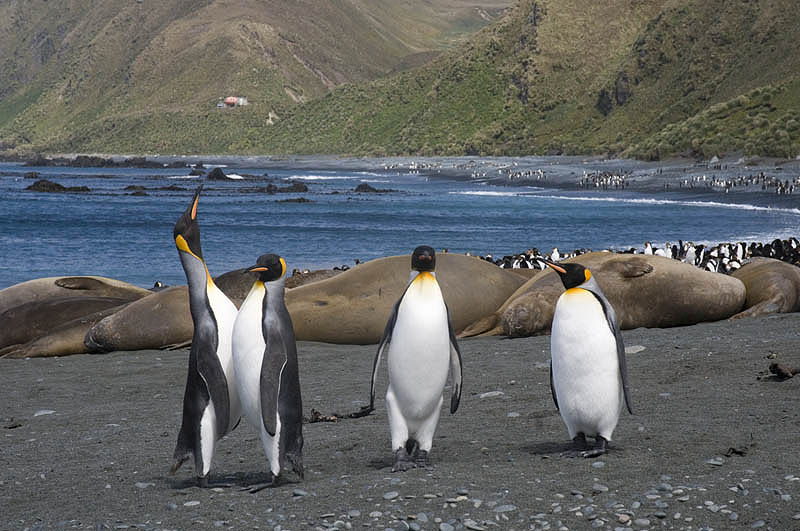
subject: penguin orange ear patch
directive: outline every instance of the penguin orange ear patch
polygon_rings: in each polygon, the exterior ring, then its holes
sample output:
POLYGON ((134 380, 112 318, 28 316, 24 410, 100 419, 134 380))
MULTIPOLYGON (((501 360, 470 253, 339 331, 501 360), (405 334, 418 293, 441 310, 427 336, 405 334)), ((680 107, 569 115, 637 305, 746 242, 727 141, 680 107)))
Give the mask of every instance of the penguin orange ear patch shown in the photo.
POLYGON ((585 269, 584 272, 585 280, 587 281, 591 279, 591 271, 590 273, 589 269, 585 269))

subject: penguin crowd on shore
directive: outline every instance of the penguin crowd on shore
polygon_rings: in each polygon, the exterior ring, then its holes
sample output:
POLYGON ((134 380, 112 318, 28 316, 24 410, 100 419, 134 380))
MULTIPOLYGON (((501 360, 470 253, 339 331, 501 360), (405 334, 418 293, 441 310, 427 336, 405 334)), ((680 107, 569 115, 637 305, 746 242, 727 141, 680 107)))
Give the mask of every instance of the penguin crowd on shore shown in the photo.
MULTIPOLYGON (((606 251, 628 254, 658 255, 687 263, 708 271, 730 274, 739 268, 750 259, 757 257, 771 258, 800 266, 800 241, 794 237, 786 239, 776 239, 767 243, 755 242, 725 242, 714 245, 696 244, 680 240, 675 244, 668 242, 662 247, 656 247, 648 240, 641 249, 632 247, 624 250, 602 249, 606 251)), ((543 270, 547 268, 546 260, 557 261, 578 256, 593 251, 589 249, 583 248, 568 252, 559 252, 556 247, 550 254, 542 253, 534 247, 523 252, 498 258, 488 254, 480 257, 504 269, 536 269, 543 270)))

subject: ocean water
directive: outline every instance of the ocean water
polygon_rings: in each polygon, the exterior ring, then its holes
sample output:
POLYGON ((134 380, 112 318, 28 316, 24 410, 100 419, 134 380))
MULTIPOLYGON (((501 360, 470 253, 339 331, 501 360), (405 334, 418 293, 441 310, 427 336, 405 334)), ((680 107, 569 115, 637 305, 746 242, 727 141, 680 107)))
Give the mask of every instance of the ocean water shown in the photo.
POLYGON ((391 255, 410 253, 415 246, 425 244, 452 252, 500 256, 536 247, 544 253, 557 246, 560 251, 641 248, 648 239, 660 248, 666 242, 718 243, 725 241, 763 241, 800 235, 800 193, 777 200, 768 194, 714 194, 685 189, 649 193, 493 185, 471 177, 467 169, 457 179, 412 172, 405 168, 355 170, 347 167, 318 169, 307 163, 294 168, 223 168, 226 173, 261 177, 228 182, 210 181, 188 175, 190 169, 169 169, 28 167, 4 162, 0 166, 0 289, 29 279, 65 275, 102 275, 150 288, 156 280, 171 285, 186 283, 172 238, 173 225, 190 202, 196 185, 206 182, 198 210, 204 256, 213 276, 253 264, 260 253, 273 252, 285 257, 290 270, 329 268, 391 255), (22 177, 28 170, 66 186, 89 186, 90 193, 53 194, 25 190, 34 180, 22 177), (264 174, 279 187, 291 180, 308 184, 308 193, 269 195, 251 190, 268 184, 264 174), (376 188, 395 190, 384 194, 358 194, 353 188, 365 182, 376 188), (131 195, 125 188, 131 184, 147 187, 147 196, 131 195), (312 201, 306 203, 278 202, 301 196, 312 201), (157 190, 173 184, 179 190, 157 190))

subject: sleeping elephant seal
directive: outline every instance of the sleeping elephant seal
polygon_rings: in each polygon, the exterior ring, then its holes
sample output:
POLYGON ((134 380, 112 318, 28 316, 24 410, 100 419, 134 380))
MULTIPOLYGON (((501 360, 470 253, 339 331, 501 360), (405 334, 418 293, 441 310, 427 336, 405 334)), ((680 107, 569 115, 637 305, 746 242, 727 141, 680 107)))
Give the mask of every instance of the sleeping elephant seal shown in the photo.
POLYGON ((0 314, 18 305, 49 299, 56 297, 76 297, 81 296, 122 298, 130 300, 135 300, 150 294, 150 291, 115 279, 97 276, 75 276, 71 277, 45 277, 24 282, 11 286, 0 291, 0 314))
MULTIPOLYGON (((188 288, 184 285, 166 288, 127 305, 119 311, 103 319, 86 332, 84 342, 88 352, 96 353, 124 350, 159 349, 191 342, 194 328, 189 308, 188 288)), ((238 308, 254 282, 254 276, 243 269, 239 269, 222 274, 214 279, 215 283, 238 308)))
POLYGON ((779 260, 768 258, 754 258, 730 275, 744 282, 746 289, 746 297, 745 310, 733 316, 733 319, 776 313, 787 313, 800 311, 800 268, 779 260))
MULTIPOLYGON (((380 340, 393 306, 402 294, 409 281, 410 255, 402 255, 373 260, 330 278, 287 290, 286 301, 298 340, 315 341, 343 344, 374 344, 380 340)), ((457 254, 444 253, 437 256, 437 278, 449 309, 453 327, 457 332, 470 323, 496 310, 525 280, 481 259, 457 254)))
POLYGON ((88 352, 94 353, 127 350, 156 349, 189 341, 193 333, 193 325, 189 309, 188 287, 178 286, 165 289, 130 304, 119 311, 103 319, 89 329, 85 336, 84 343, 88 352))
POLYGON ((79 317, 61 324, 49 330, 46 334, 31 340, 26 343, 9 346, 0 350, 0 358, 23 358, 61 356, 86 353, 87 349, 84 343, 84 339, 89 329, 102 319, 118 311, 123 306, 117 306, 79 317))
MULTIPOLYGON (((678 261, 653 255, 636 255, 601 252, 586 254, 564 261, 578 263, 589 269, 614 307, 621 329, 680 326, 728 318, 740 310, 745 302, 745 286, 738 280, 722 274, 708 272, 678 261)), ((556 301, 564 288, 555 272, 547 272, 530 279, 503 307, 492 330, 484 324, 485 331, 496 333, 501 325, 504 334, 514 338, 549 333, 556 301)), ((480 333, 480 327, 473 326, 470 331, 480 333)))
POLYGON ((94 314, 101 311, 120 307, 141 297, 130 298, 87 296, 56 296, 20 304, 0 313, 0 349, 14 345, 20 345, 50 334, 55 328, 84 316, 94 314))

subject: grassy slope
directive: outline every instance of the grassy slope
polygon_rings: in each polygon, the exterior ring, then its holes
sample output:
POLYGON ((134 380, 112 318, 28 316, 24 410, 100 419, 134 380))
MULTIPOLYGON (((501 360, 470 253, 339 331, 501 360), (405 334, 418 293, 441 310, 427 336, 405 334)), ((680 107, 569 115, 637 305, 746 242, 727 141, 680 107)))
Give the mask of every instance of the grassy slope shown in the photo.
MULTIPOLYGON (((37 147, 62 146, 90 149, 83 139, 90 139, 94 146, 104 141, 96 135, 109 131, 132 151, 139 151, 141 139, 149 146, 163 144, 145 135, 183 138, 187 133, 176 128, 185 126, 198 132, 203 138, 187 139, 193 145, 223 146, 203 124, 224 125, 245 112, 222 117, 210 116, 220 95, 246 95, 257 112, 268 118, 270 111, 279 115, 296 102, 317 98, 340 83, 372 79, 388 72, 414 54, 435 51, 449 44, 454 34, 481 19, 470 1, 439 0, 411 9, 410 2, 347 0, 286 2, 279 0, 208 0, 204 2, 172 0, 156 3, 121 0, 93 3, 68 0, 57 5, 41 0, 0 5, 0 60, 6 80, 0 89, 0 137, 8 143, 37 147), (383 8, 387 13, 381 24, 393 29, 386 33, 369 12, 383 8), (176 126, 171 126, 172 116, 181 118, 176 126)), ((495 11, 508 1, 488 0, 478 4, 495 11)))
MULTIPOLYGON (((727 151, 786 156, 798 154, 800 141, 800 63, 800 18, 789 16, 794 8, 792 0, 727 1, 677 0, 521 0, 512 12, 459 47, 423 67, 388 77, 311 94, 306 104, 265 104, 284 87, 268 83, 268 65, 240 78, 256 87, 260 105, 223 113, 200 106, 175 108, 164 105, 159 112, 123 109, 40 145, 63 151, 151 152, 332 153, 383 154, 514 154, 572 152, 620 152, 649 159, 680 152, 709 156, 727 151), (269 126, 270 110, 281 118, 269 126)), ((433 31, 422 25, 402 39, 383 33, 384 38, 399 41, 408 49, 417 49, 414 40, 433 31)), ((366 19, 377 20, 377 10, 360 7, 366 19)), ((387 11, 406 13, 403 1, 387 11)), ((171 69, 168 65, 159 76, 167 76, 171 69)))

